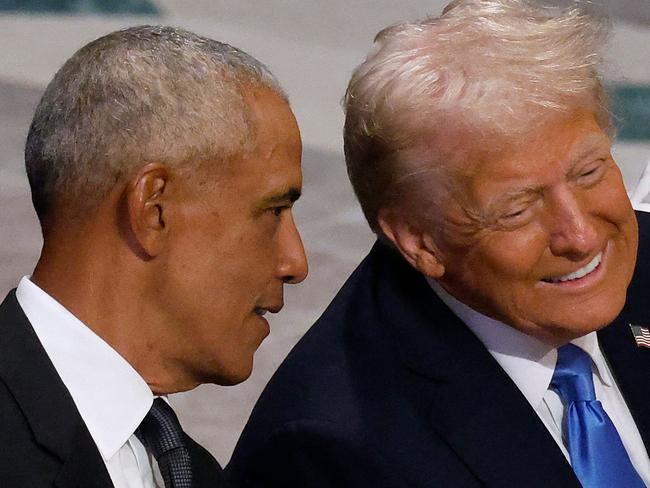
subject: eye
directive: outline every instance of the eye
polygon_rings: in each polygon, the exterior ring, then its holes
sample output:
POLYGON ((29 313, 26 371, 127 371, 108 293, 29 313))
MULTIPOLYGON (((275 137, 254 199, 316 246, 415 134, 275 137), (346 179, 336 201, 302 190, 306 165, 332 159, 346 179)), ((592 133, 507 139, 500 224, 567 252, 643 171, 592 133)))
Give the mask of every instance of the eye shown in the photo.
POLYGON ((276 217, 280 217, 282 215, 283 211, 287 209, 289 207, 285 206, 276 206, 278 207, 273 207, 268 210, 276 217))
POLYGON ((607 167, 606 160, 602 159, 586 167, 579 172, 577 176, 577 180, 582 184, 591 185, 597 183, 603 176, 607 167))
POLYGON ((498 220, 500 225, 505 228, 514 228, 526 224, 530 219, 532 215, 535 204, 536 203, 532 202, 531 203, 518 206, 510 210, 505 211, 498 220))
POLYGON ((520 209, 515 211, 514 211, 505 215, 504 218, 510 219, 515 218, 520 216, 524 213, 526 209, 520 209))
POLYGON ((508 213, 502 216, 501 219, 503 221, 510 224, 516 223, 524 219, 527 213, 528 208, 521 208, 523 209, 516 210, 508 213))

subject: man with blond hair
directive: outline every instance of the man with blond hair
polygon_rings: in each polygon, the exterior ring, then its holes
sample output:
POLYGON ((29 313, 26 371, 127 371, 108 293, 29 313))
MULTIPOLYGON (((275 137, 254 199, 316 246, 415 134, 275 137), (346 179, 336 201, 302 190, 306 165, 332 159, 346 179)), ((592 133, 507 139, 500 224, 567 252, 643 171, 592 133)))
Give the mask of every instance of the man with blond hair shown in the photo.
POLYGON ((33 275, 23 278, 0 306, 0 436, 4 444, 0 454, 0 485, 4 488, 204 488, 228 486, 217 461, 185 433, 165 396, 207 383, 226 385, 242 382, 250 375, 255 351, 269 332, 265 312, 277 312, 283 307, 283 286, 304 280, 308 263, 290 209, 301 193, 301 139, 286 96, 269 70, 253 57, 229 45, 173 27, 141 26, 114 32, 85 45, 64 64, 47 87, 35 113, 26 142, 25 159, 34 204, 45 242, 33 275))
POLYGON ((650 410, 647 389, 650 379, 650 351, 643 348, 650 273, 644 268, 650 249, 640 248, 640 268, 633 279, 640 231, 648 233, 648 217, 636 218, 611 151, 613 131, 599 71, 607 24, 576 5, 562 10, 523 0, 456 0, 437 18, 391 26, 377 36, 374 49, 353 74, 346 95, 345 152, 349 176, 366 217, 379 240, 320 319, 294 349, 269 384, 253 412, 228 468, 233 480, 250 487, 574 487, 640 487, 650 484, 650 410))

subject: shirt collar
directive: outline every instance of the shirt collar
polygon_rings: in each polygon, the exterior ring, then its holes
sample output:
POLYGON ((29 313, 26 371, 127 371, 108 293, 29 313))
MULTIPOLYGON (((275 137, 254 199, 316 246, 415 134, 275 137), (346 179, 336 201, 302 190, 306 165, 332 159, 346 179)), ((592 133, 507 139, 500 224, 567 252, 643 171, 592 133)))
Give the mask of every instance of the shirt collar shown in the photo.
POLYGON ((110 459, 131 437, 151 407, 154 396, 144 380, 123 357, 53 298, 26 277, 22 277, 16 292, 18 301, 58 373, 68 390, 104 461, 110 459))
MULTIPOLYGON (((543 398, 551 383, 557 360, 557 349, 508 325, 477 312, 451 295, 435 280, 426 278, 430 285, 439 298, 458 316, 479 339, 533 407, 537 408, 541 405, 543 398)), ((600 349, 596 333, 592 332, 571 342, 581 348, 591 357, 600 378, 607 386, 611 386, 612 381, 605 363, 605 359, 600 349)))
POLYGON ((591 358, 595 367, 595 371, 602 383, 609 387, 613 386, 613 379, 605 358, 601 350, 596 332, 593 332, 572 341, 570 341, 588 354, 591 358))

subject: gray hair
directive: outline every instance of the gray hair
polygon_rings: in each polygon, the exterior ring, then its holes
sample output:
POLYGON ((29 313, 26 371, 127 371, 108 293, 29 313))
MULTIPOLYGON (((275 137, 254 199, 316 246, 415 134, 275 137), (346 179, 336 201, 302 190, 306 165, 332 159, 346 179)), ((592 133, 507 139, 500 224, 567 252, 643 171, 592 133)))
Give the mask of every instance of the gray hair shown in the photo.
POLYGON ((399 183, 422 173, 423 164, 430 168, 440 168, 454 157, 454 150, 444 149, 451 134, 460 135, 464 145, 470 145, 472 136, 481 135, 500 141, 517 141, 541 121, 553 114, 584 108, 594 111, 602 127, 609 130, 611 126, 606 97, 598 72, 609 27, 606 19, 588 12, 580 5, 562 9, 544 6, 531 0, 456 0, 447 6, 440 17, 388 27, 376 35, 374 48, 364 62, 354 71, 344 99, 346 118, 344 134, 345 151, 348 173, 367 220, 374 231, 380 233, 377 218, 380 209, 397 201, 399 183))
POLYGON ((230 45, 200 36, 182 29, 162 26, 140 26, 114 32, 93 41, 80 49, 61 67, 47 87, 37 108, 26 140, 25 161, 34 205, 42 225, 55 204, 66 202, 83 214, 95 209, 116 183, 147 162, 158 162, 174 167, 215 164, 244 153, 252 147, 254 135, 244 97, 246 88, 264 88, 272 90, 286 101, 286 96, 267 67, 248 54, 230 45))

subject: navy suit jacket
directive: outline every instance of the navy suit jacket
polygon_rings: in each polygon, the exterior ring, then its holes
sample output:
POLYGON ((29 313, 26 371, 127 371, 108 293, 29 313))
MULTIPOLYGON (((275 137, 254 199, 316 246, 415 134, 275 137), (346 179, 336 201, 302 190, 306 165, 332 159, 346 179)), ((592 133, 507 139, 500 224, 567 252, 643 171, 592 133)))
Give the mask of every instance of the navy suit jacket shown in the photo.
MULTIPOLYGON (((244 487, 495 487, 577 488, 581 487, 563 454, 521 392, 471 331, 438 299, 424 279, 394 251, 377 242, 325 312, 291 352, 263 392, 238 443, 227 472, 233 482, 244 487)), ((627 323, 650 323, 650 215, 639 215, 642 248, 626 306, 618 318, 598 335, 604 353, 640 431, 647 449, 650 444, 650 349, 637 348, 627 323)))
MULTIPOLYGON (((12 291, 0 306, 0 443, 0 488, 112 488, 113 484, 100 454, 68 391, 42 346, 12 291)), ((209 488, 228 486, 217 462, 208 452, 188 437, 188 445, 193 459, 197 461, 194 466, 195 486, 209 488)))

